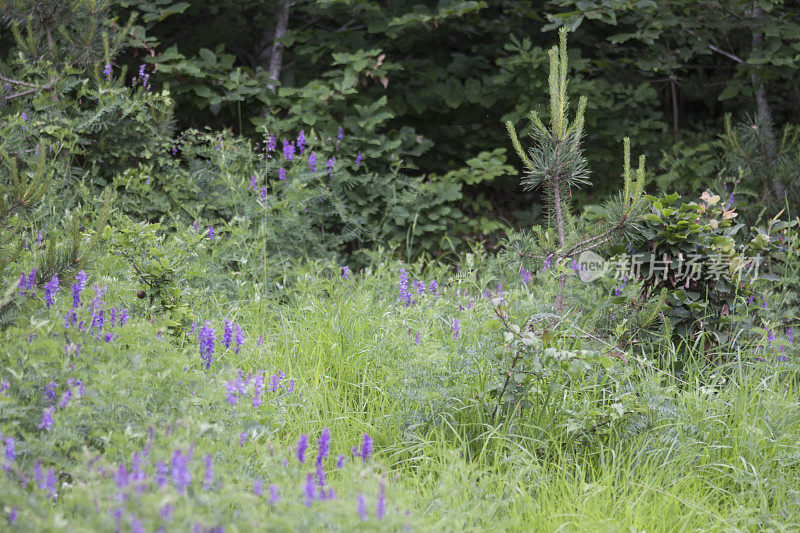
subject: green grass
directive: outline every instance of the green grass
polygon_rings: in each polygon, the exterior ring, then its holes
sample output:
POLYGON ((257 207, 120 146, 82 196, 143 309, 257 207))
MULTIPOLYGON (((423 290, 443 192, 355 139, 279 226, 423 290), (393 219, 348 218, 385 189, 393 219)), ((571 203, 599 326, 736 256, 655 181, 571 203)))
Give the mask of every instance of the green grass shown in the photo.
MULTIPOLYGON (((603 430, 581 436, 566 431, 564 410, 580 402, 597 402, 602 391, 589 380, 577 381, 565 399, 533 400, 530 406, 491 425, 492 398, 485 393, 497 380, 497 364, 490 354, 503 337, 487 325, 494 315, 472 272, 439 279, 443 292, 437 299, 427 295, 408 308, 396 299, 396 269, 389 264, 348 281, 315 273, 310 266, 282 302, 246 293, 234 303, 209 291, 193 298, 197 315, 214 322, 220 347, 223 318, 240 323, 249 339, 239 354, 219 347, 212 369, 202 370, 194 337, 169 335, 161 318, 151 324, 139 309, 118 339, 108 345, 85 337, 82 359, 64 359, 65 338, 60 317, 68 303, 68 290, 61 293, 58 309, 48 310, 32 299, 27 318, 3 333, 6 350, 0 360, 0 378, 11 379, 10 397, 0 398, 0 430, 18 439, 20 454, 9 484, 0 493, 0 511, 19 510, 18 530, 112 529, 114 509, 123 508, 122 529, 131 528, 136 515, 149 531, 165 524, 156 513, 167 503, 176 507, 169 527, 188 530, 195 522, 241 532, 257 527, 278 530, 337 529, 447 531, 664 531, 797 530, 800 526, 800 400, 791 365, 735 353, 725 365, 687 364, 680 379, 652 369, 667 354, 647 353, 648 366, 630 368, 630 394, 640 406, 603 430), (120 461, 130 467, 131 455, 145 446, 150 425, 157 429, 152 458, 168 461, 174 450, 195 446, 192 488, 186 493, 151 485, 141 494, 116 488, 113 476, 104 478, 86 465, 92 457, 113 470, 120 461), (329 468, 328 485, 336 489, 337 499, 304 506, 301 487, 314 465, 298 466, 293 449, 300 434, 309 434, 311 459, 322 427, 330 429, 332 458, 358 444, 366 432, 375 440, 375 456, 366 463, 349 458, 344 470, 329 468), (224 386, 240 370, 250 373, 261 368, 296 380, 296 393, 271 396, 259 410, 238 403, 235 418, 226 402, 224 386), (44 405, 41 388, 55 375, 60 382, 73 372, 82 375, 88 395, 56 413, 56 427, 49 433, 36 428, 44 405), (31 473, 37 460, 54 467, 60 477, 57 499, 14 479, 31 473), (281 486, 282 502, 274 507, 252 493, 254 479, 281 486), (203 491, 203 454, 213 454, 218 488, 203 491), (386 484, 387 516, 380 522, 375 516, 376 493, 383 478, 386 484), (360 522, 356 509, 356 495, 365 495, 371 517, 360 522), (450 330, 454 316, 462 323, 458 340, 450 330), (239 447, 239 434, 247 434, 247 445, 239 447), (114 497, 119 491, 128 495, 122 503, 114 497), (31 331, 39 337, 27 344, 31 331)), ((547 283, 529 288, 511 278, 503 286, 510 315, 521 318, 541 307, 552 287, 547 283)), ((132 286, 110 260, 105 269, 110 305, 131 305, 132 286)))

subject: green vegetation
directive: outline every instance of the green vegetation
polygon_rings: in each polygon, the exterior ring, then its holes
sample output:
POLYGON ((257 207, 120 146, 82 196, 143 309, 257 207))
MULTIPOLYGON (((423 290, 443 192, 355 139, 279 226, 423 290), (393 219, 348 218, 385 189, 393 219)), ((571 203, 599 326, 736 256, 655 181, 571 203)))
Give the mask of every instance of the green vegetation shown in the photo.
POLYGON ((0 148, 0 529, 14 531, 716 531, 800 529, 800 297, 800 219, 795 209, 800 150, 795 119, 800 106, 770 99, 794 83, 798 11, 782 2, 542 2, 444 1, 408 8, 403 2, 231 2, 11 0, 2 8, 0 148), (744 104, 756 113, 728 116, 744 104))

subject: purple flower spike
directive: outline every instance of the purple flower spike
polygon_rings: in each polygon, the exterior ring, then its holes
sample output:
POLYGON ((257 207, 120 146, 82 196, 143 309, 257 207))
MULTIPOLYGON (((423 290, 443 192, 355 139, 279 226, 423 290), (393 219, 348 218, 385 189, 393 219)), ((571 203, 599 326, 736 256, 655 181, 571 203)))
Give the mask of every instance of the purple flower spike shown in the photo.
POLYGON ((453 332, 453 338, 457 340, 459 336, 460 330, 460 324, 457 318, 455 318, 453 323, 451 327, 451 329, 453 332))
POLYGON ((209 323, 206 321, 203 327, 198 334, 199 349, 201 357, 205 362, 204 368, 209 369, 213 361, 213 357, 215 337, 215 333, 213 328, 211 328, 209 323))
POLYGON ((212 488, 213 484, 213 460, 211 454, 206 454, 204 458, 205 466, 205 472, 203 488, 208 491, 212 488))
POLYGON ((50 281, 45 285, 45 295, 46 307, 48 308, 52 307, 53 303, 53 299, 56 293, 60 291, 59 280, 56 272, 52 277, 50 281))
POLYGON ((366 521, 368 517, 367 510, 364 497, 362 494, 357 494, 357 510, 359 517, 361 521, 366 521))
POLYGON ((305 460, 305 453, 307 449, 308 445, 308 437, 306 434, 302 434, 299 439, 297 443, 296 450, 296 455, 299 462, 303 464, 305 460))
POLYGON ((43 429, 49 432, 54 424, 53 414, 54 410, 54 407, 47 407, 43 412, 42 419, 40 423, 37 427, 39 429, 43 429))
POLYGON ((286 180, 286 172, 284 168, 282 167, 280 167, 278 174, 280 180, 286 180))
POLYGON ((310 168, 312 172, 316 172, 316 162, 317 160, 316 155, 314 152, 310 152, 309 156, 308 157, 308 165, 310 168))
POLYGON ((313 474, 308 474, 304 485, 305 503, 306 507, 310 507, 311 503, 312 503, 316 496, 316 488, 313 474))
POLYGON ((318 441, 318 453, 316 461, 317 466, 321 465, 323 461, 328 455, 330 447, 330 441, 331 439, 329 431, 327 427, 323 428, 323 429, 318 441))
POLYGON ((376 508, 376 516, 378 520, 382 520, 385 514, 385 481, 381 480, 377 497, 376 508))
POLYGON ((371 455, 373 450, 373 441, 369 434, 364 433, 361 446, 360 452, 360 456, 365 464, 371 455))
POLYGON ((270 495, 269 502, 270 505, 275 506, 280 500, 279 487, 273 484, 269 486, 269 491, 270 495))

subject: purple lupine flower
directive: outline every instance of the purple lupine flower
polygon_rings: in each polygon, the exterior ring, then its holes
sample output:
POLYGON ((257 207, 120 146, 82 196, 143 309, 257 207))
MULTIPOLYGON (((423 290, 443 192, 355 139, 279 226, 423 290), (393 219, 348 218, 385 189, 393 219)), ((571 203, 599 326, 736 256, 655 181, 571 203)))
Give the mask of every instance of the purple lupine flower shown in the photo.
POLYGON ((264 379, 263 375, 259 371, 256 375, 254 379, 253 394, 253 399, 252 404, 255 408, 259 407, 262 403, 262 398, 264 387, 264 379))
POLYGON ((331 438, 330 433, 327 427, 324 427, 319 438, 318 443, 318 454, 316 460, 317 466, 320 466, 324 460, 328 455, 330 447, 330 442, 331 438))
POLYGON ((575 259, 573 259, 571 263, 571 267, 575 275, 578 275, 579 273, 580 267, 578 261, 575 259))
POLYGON ((793 342, 793 327, 789 326, 787 330, 787 336, 789 341, 792 342, 793 342))
POLYGON ((58 291, 60 291, 59 281, 57 273, 55 273, 49 282, 45 286, 45 295, 46 307, 49 308, 53 305, 53 298, 58 291))
POLYGON ((29 274, 27 280, 27 288, 30 289, 35 289, 37 268, 35 266, 29 274))
MULTIPOLYGON (((8 396, 8 390, 10 385, 8 380, 4 378, 0 384, 0 393, 5 391, 5 396, 8 396)), ((791 336, 790 339, 791 341, 791 336)))
POLYGON ((240 448, 243 448, 247 441, 247 434, 246 432, 242 432, 239 437, 240 437, 239 441, 240 445, 240 448))
POLYGON ((351 276, 351 272, 348 266, 344 266, 343 268, 342 266, 342 275, 343 279, 348 280, 351 276))
POLYGON ((270 135, 267 140, 265 144, 265 150, 269 152, 274 151, 276 147, 276 140, 274 136, 275 135, 270 135))
POLYGON ((168 468, 167 464, 163 461, 159 461, 156 466, 156 481, 160 489, 167 483, 167 476, 168 468))
POLYGON ((237 405, 238 399, 236 383, 233 379, 227 382, 225 387, 227 392, 226 397, 227 402, 233 405, 237 405))
POLYGON ((344 466, 345 456, 342 454, 340 454, 337 459, 336 468, 339 469, 343 468, 344 466))
POLYGON ((143 451, 143 456, 148 457, 150 453, 154 439, 154 435, 155 431, 153 427, 149 426, 148 436, 148 440, 146 445, 143 451))
POLYGON ((49 403, 54 402, 56 397, 56 389, 60 385, 54 381, 49 382, 44 388, 44 394, 49 403))
POLYGON ((119 311, 119 323, 120 327, 124 326, 126 323, 129 317, 127 310, 124 308, 119 311))
POLYGON ((316 489, 313 474, 307 474, 304 486, 305 499, 305 503, 306 507, 310 507, 311 503, 312 503, 316 496, 316 489))
POLYGON ((214 238, 214 230, 212 225, 209 225, 207 229, 208 231, 208 238, 211 240, 215 239, 214 238))
POLYGON ((108 81, 112 80, 113 70, 112 66, 110 63, 106 63, 104 68, 103 73, 108 81))
POLYGON ((230 348, 232 338, 232 334, 233 330, 231 322, 227 320, 224 320, 223 342, 226 348, 230 348))
POLYGON ((44 483, 44 488, 50 495, 54 500, 57 496, 56 488, 57 480, 55 472, 53 467, 49 467, 47 473, 44 483))
POLYGON ((276 392, 279 386, 281 379, 282 378, 278 375, 274 375, 274 374, 271 376, 269 388, 270 392, 276 392))
POLYGON ((326 481, 327 476, 323 464, 318 464, 316 468, 316 473, 317 483, 320 488, 320 495, 321 499, 325 499, 325 493, 324 489, 326 481))
POLYGON ((368 517, 367 510, 364 497, 362 494, 357 494, 357 511, 361 521, 366 521, 368 517))
POLYGON ((299 439, 297 443, 296 450, 296 455, 299 462, 303 464, 305 460, 305 453, 307 449, 308 445, 308 437, 306 434, 302 434, 299 439))
POLYGON ((359 151, 355 160, 356 168, 359 168, 363 159, 361 152, 362 151, 359 151))
POLYGON ((256 479, 254 482, 253 488, 253 492, 255 495, 260 497, 263 496, 263 487, 261 479, 256 479))
POLYGON ((173 482, 179 492, 184 493, 186 487, 190 485, 192 480, 192 476, 188 466, 191 457, 190 453, 184 454, 178 448, 173 454, 171 466, 171 474, 173 482))
POLYGON ((40 490, 44 488, 44 481, 45 479, 41 469, 41 460, 37 460, 37 461, 34 467, 34 478, 36 482, 38 487, 40 490))
POLYGON ((424 283, 418 280, 414 280, 413 285, 417 292, 420 296, 424 293, 426 286, 424 283))
POLYGON ((278 174, 280 180, 286 180, 286 172, 284 168, 282 167, 280 167, 278 174))
POLYGON ((343 129, 341 126, 339 126, 337 136, 337 140, 336 149, 338 149, 339 145, 342 143, 344 134, 343 129))
POLYGON ((378 520, 382 520, 384 516, 385 512, 385 481, 382 479, 379 484, 379 487, 376 504, 376 516, 378 520))
POLYGON ((81 270, 76 274, 75 278, 76 282, 72 285, 73 303, 73 308, 78 308, 80 305, 80 296, 81 292, 85 289, 87 281, 87 276, 85 271, 81 270))
POLYGON ((48 407, 44 409, 42 419, 40 423, 37 427, 39 429, 43 429, 49 432, 54 424, 53 414, 54 410, 54 407, 48 407))
POLYGON ((192 225, 193 229, 198 230, 199 228, 199 221, 196 219, 195 219, 192 225))
POLYGON ((326 166, 329 171, 329 172, 332 176, 334 169, 334 163, 335 165, 334 158, 332 157, 328 159, 326 166))
POLYGON ((359 454, 365 464, 372 453, 373 447, 373 442, 368 433, 364 433, 359 454))
POLYGON ((457 318, 455 318, 451 327, 451 329, 453 332, 453 338, 457 340, 460 332, 460 326, 459 322, 457 318))
POLYGON ((120 463, 114 478, 118 489, 123 490, 129 483, 129 474, 124 464, 120 463))
POLYGON ((301 130, 297 138, 297 147, 299 151, 300 156, 302 156, 304 152, 305 146, 306 136, 305 138, 304 130, 301 130))
POLYGON ((12 464, 16 461, 16 450, 14 438, 10 437, 5 437, 5 442, 4 469, 8 470, 12 464))
POLYGON ((258 189, 256 181, 256 174, 253 174, 250 180, 248 185, 248 189, 253 190, 255 190, 254 191, 258 189))
POLYGON ((209 369, 213 361, 214 344, 215 338, 215 333, 213 328, 211 328, 209 322, 206 321, 198 334, 199 349, 201 357, 205 362, 205 368, 209 369))
POLYGON ((293 161, 295 156, 295 148, 294 144, 288 141, 283 140, 283 154, 284 158, 288 161, 293 161))
POLYGON ((544 259, 543 264, 543 270, 545 271, 550 269, 551 267, 551 255, 549 255, 544 259))
POLYGON ((71 398, 72 393, 70 389, 67 389, 67 390, 63 392, 57 406, 61 409, 65 408, 68 404, 71 398))
POLYGON ((270 505, 274 506, 280 501, 279 488, 276 484, 271 484, 269 487, 269 491, 270 495, 269 502, 270 505))
POLYGON ((209 491, 213 484, 213 460, 211 454, 206 454, 204 458, 205 466, 205 473, 203 486, 205 491, 209 491))
POLYGON ((43 235, 42 230, 39 230, 38 233, 37 240, 37 244, 40 248, 43 247, 43 235))
POLYGON ((14 506, 9 513, 8 522, 9 525, 14 525, 17 521, 18 511, 17 506, 14 506))
POLYGON ((109 313, 109 318, 110 326, 113 330, 115 323, 117 319, 117 309, 113 306, 109 313))
POLYGON ((268 190, 266 186, 265 186, 261 188, 260 193, 260 197, 262 200, 266 200, 268 192, 268 190))
POLYGON ((240 348, 244 345, 246 338, 239 324, 234 325, 234 335, 235 353, 238 354, 240 350, 240 348))
POLYGON ((438 290, 439 286, 435 280, 434 280, 430 282, 429 288, 430 292, 435 296, 438 295, 438 290))
POLYGON ((409 291, 408 284, 408 280, 405 268, 401 267, 400 269, 399 282, 398 286, 399 294, 398 301, 404 301, 407 307, 411 304, 411 295, 409 291))
POLYGON ((294 379, 289 380, 289 384, 286 389, 286 392, 292 393, 293 391, 294 393, 295 383, 294 379))
POLYGON ((104 315, 104 310, 101 309, 92 314, 90 329, 96 329, 98 332, 102 330, 105 322, 104 315))
POLYGON ((767 334, 767 341, 768 347, 771 347, 772 342, 774 338, 773 331, 771 330, 769 330, 767 334))
POLYGON ((131 532, 134 533, 144 533, 144 530, 143 526, 141 522, 136 516, 132 515, 131 518, 131 532))
POLYGON ((260 334, 257 342, 257 346, 260 347, 262 346, 263 342, 263 333, 261 336, 260 334))

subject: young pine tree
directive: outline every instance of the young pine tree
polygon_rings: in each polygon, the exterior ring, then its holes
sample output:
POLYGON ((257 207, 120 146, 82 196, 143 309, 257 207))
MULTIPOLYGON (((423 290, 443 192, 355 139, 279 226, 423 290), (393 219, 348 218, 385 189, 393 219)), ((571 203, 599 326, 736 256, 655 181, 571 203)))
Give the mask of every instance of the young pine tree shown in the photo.
MULTIPOLYGON (((591 184, 587 162, 583 152, 584 116, 587 100, 581 96, 573 121, 569 119, 567 33, 563 27, 560 32, 560 45, 549 50, 550 66, 549 80, 550 112, 550 123, 546 126, 535 110, 530 113, 532 146, 525 152, 510 120, 506 124, 513 145, 526 168, 522 183, 528 191, 541 187, 545 190, 548 215, 557 232, 559 249, 544 253, 544 263, 549 266, 554 258, 557 264, 616 239, 624 239, 636 230, 635 224, 643 212, 644 156, 640 156, 638 169, 634 172, 630 166, 630 139, 624 138, 623 191, 604 204, 605 223, 593 228, 576 223, 569 201, 571 189, 591 184)), ((559 275, 559 286, 555 303, 556 314, 562 313, 566 273, 559 275)), ((539 243, 546 251, 547 243, 539 243)))

